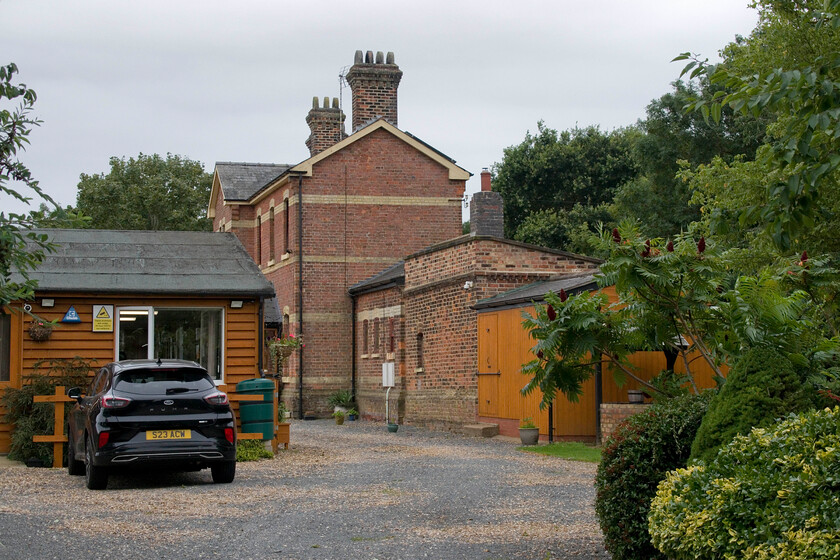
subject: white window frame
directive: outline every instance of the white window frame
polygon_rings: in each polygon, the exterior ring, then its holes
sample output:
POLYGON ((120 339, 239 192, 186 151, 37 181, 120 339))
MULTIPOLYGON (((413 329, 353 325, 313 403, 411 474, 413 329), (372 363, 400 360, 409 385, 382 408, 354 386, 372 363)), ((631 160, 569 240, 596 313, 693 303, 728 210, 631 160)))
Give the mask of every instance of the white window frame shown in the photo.
POLYGON ((155 320, 156 311, 167 310, 190 311, 221 310, 219 341, 221 349, 220 356, 220 379, 214 379, 215 385, 225 385, 225 358, 226 342, 225 329, 226 325, 225 308, 218 306, 156 306, 129 305, 127 306, 118 306, 115 311, 116 321, 114 344, 114 360, 119 361, 120 325, 119 317, 122 311, 148 311, 148 319, 147 359, 156 359, 153 354, 154 346, 155 320))

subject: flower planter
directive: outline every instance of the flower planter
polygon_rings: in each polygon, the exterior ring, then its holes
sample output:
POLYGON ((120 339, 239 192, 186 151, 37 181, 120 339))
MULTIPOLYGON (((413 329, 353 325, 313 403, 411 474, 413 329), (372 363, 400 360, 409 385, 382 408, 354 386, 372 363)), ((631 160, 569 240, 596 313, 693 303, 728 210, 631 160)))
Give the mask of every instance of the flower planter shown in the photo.
POLYGON ((520 438, 522 445, 537 445, 539 438, 539 428, 519 428, 520 438))
POLYGON ((644 395, 643 391, 639 390, 628 390, 628 402, 633 404, 637 404, 644 403, 644 395))
POLYGON ((393 423, 389 423, 387 426, 388 431, 391 433, 395 433, 398 431, 399 425, 393 423))
POLYGON ((28 329, 28 333, 31 339, 34 341, 40 342, 48 340, 50 338, 53 328, 51 325, 33 322, 28 329))

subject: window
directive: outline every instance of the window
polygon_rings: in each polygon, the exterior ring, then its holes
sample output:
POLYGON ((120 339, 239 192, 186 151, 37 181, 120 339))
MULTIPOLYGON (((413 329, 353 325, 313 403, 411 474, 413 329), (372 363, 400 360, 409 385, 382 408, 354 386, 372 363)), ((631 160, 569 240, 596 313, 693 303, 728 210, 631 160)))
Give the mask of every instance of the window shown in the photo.
POLYGON ((394 318, 389 318, 389 331, 388 338, 389 336, 388 348, 388 352, 394 353, 395 349, 395 337, 394 328, 395 324, 394 318))
POLYGON ((368 320, 363 320, 362 339, 362 354, 367 356, 368 352, 368 345, 369 327, 368 320))
POLYGON ((274 207, 272 206, 269 210, 269 260, 276 260, 275 249, 275 216, 274 207))
POLYGON ((416 339, 417 365, 417 370, 423 370, 424 366, 424 337, 423 333, 418 333, 416 339))
POLYGON ((262 265, 262 217, 258 209, 257 218, 257 222, 255 239, 256 247, 256 261, 258 265, 262 265))
POLYGON ((374 319, 373 336, 373 340, 374 344, 373 351, 374 354, 379 354, 380 350, 380 320, 378 319, 374 319))
POLYGON ((134 307, 136 308, 119 308, 118 359, 151 359, 162 358, 190 360, 198 363, 207 370, 214 379, 219 380, 223 378, 222 371, 223 313, 221 308, 168 308, 134 307))
POLYGON ((283 236, 284 244, 284 253, 289 253, 289 220, 290 222, 289 213, 289 199, 285 197, 284 202, 284 238, 283 236))
POLYGON ((9 382, 11 369, 10 365, 10 349, 11 327, 11 316, 6 314, 0 314, 0 382, 9 382))

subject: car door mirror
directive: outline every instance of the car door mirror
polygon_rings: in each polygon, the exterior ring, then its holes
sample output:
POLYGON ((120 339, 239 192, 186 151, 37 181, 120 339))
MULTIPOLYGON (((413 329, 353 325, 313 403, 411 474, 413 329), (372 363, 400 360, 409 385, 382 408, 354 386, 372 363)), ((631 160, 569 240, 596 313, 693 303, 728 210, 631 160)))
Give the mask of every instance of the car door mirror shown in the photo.
POLYGON ((66 391, 67 396, 81 403, 82 395, 81 388, 77 387, 73 387, 66 391))

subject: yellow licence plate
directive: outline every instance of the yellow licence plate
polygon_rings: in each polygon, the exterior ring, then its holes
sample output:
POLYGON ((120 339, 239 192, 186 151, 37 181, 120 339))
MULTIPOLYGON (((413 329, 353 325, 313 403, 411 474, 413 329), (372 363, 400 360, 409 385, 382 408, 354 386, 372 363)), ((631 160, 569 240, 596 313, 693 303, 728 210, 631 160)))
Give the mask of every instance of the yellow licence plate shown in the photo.
POLYGON ((146 431, 146 439, 149 440, 191 439, 191 430, 185 429, 178 429, 176 430, 162 430, 146 431))

